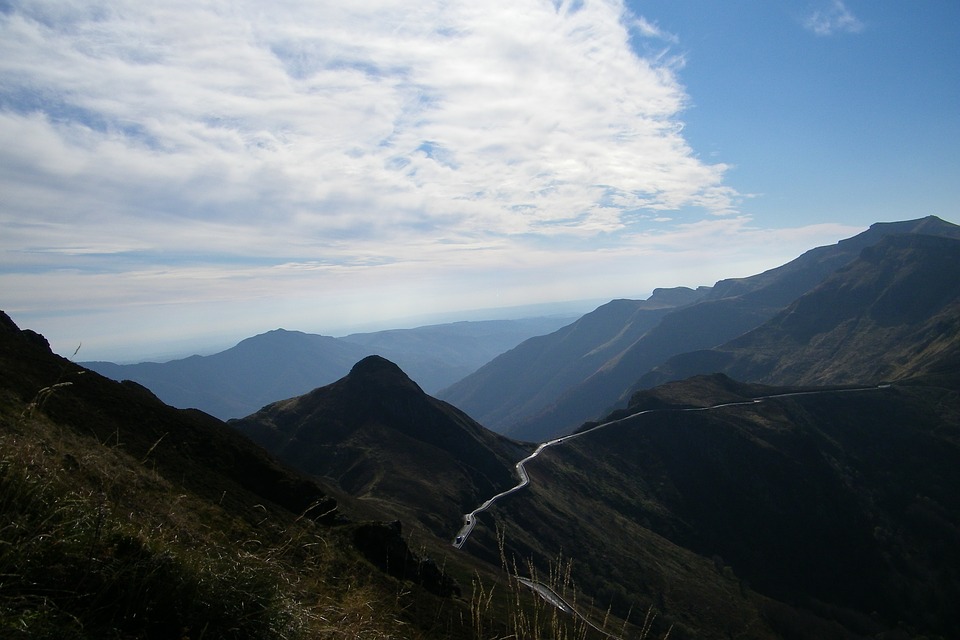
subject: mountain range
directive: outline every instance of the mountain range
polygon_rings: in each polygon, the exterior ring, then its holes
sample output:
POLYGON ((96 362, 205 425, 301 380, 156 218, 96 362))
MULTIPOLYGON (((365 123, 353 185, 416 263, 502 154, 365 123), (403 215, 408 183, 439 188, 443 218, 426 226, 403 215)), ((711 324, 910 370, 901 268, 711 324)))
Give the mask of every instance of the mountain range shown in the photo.
MULTIPOLYGON (((590 433, 546 450, 528 469, 532 485, 482 514, 467 549, 493 564, 501 555, 545 573, 552 569, 543 559, 571 556, 577 585, 623 618, 639 601, 655 607, 674 625, 670 637, 904 637, 921 632, 947 634, 960 623, 952 604, 960 594, 960 539, 960 382, 958 325, 960 240, 929 235, 881 233, 852 260, 830 258, 844 264, 777 315, 732 343, 753 362, 777 363, 779 386, 745 384, 719 372, 634 392, 628 404, 600 421, 579 426, 590 433)), ((337 456, 342 456, 344 438, 368 437, 361 460, 377 454, 390 461, 377 466, 393 479, 340 487, 360 497, 392 504, 394 514, 450 538, 462 524, 453 512, 480 504, 482 494, 464 503, 465 491, 441 494, 430 479, 405 491, 412 477, 439 478, 450 487, 477 487, 476 472, 462 465, 467 448, 492 445, 491 454, 519 444, 480 438, 456 422, 403 418, 423 412, 396 410, 402 406, 438 406, 388 363, 365 360, 357 369, 372 369, 393 388, 350 378, 233 423, 289 463, 320 475, 337 474, 337 456), (412 446, 405 440, 419 428, 430 434, 430 447, 412 446), (365 413, 382 403, 394 408, 372 420, 365 413), (423 511, 445 515, 443 521, 424 518, 423 511), (338 403, 350 397, 354 410, 338 403)), ((605 312, 634 320, 656 310, 615 300, 605 312)), ((748 281, 721 285, 747 296, 783 282, 769 273, 762 285, 748 281)), ((686 290, 671 300, 696 306, 706 293, 686 290)), ((567 337, 586 330, 600 313, 558 332, 567 337)), ((500 492, 513 484, 500 475, 500 492)), ((809 273, 802 264, 785 271, 809 273)))
POLYGON ((380 355, 396 363, 426 391, 457 406, 486 427, 519 440, 540 442, 625 405, 642 376, 662 365, 668 366, 640 386, 670 379, 668 359, 715 348, 762 325, 839 268, 852 262, 863 250, 888 236, 908 234, 960 238, 960 228, 932 215, 918 220, 873 224, 867 231, 829 246, 815 248, 784 265, 750 277, 720 280, 710 287, 658 289, 646 300, 614 300, 579 318, 555 317, 457 323, 352 335, 337 338, 280 329, 254 336, 223 352, 160 363, 119 364, 87 361, 83 365, 116 380, 131 379, 149 388, 164 401, 181 408, 195 407, 224 419, 244 417, 270 403, 304 393, 345 376, 354 363, 368 355, 380 355))
POLYGON ((960 239, 911 234, 886 237, 878 244, 863 250, 859 259, 831 275, 820 285, 792 303, 769 322, 729 342, 710 350, 696 351, 675 356, 640 379, 638 387, 647 388, 700 373, 723 372, 739 380, 778 384, 811 384, 868 383, 907 379, 922 371, 950 371, 960 367, 951 349, 960 335, 960 239))
POLYGON ((243 417, 272 402, 301 394, 343 377, 357 361, 368 355, 379 354, 397 363, 431 393, 453 383, 504 351, 532 336, 551 331, 572 321, 571 317, 561 315, 521 319, 447 323, 416 328, 352 334, 340 338, 279 329, 245 339, 230 349, 208 356, 197 355, 161 363, 116 364, 109 362, 83 362, 83 366, 116 380, 133 380, 149 388, 165 402, 180 408, 198 408, 222 419, 243 417))
POLYGON ((581 318, 576 324, 524 342, 438 394, 467 412, 487 427, 518 439, 540 441, 572 430, 584 421, 595 419, 618 406, 625 406, 636 383, 643 375, 674 356, 716 347, 762 325, 836 270, 856 260, 863 250, 889 236, 907 234, 960 238, 960 227, 933 216, 916 220, 872 225, 867 231, 833 245, 815 248, 786 264, 751 277, 718 281, 712 288, 701 288, 691 297, 675 300, 677 304, 638 326, 624 316, 624 307, 631 303, 610 303, 581 318), (530 366, 526 363, 548 363, 556 360, 565 364, 548 367, 530 366), (598 332, 592 327, 606 327, 598 332))
POLYGON ((227 423, 199 411, 167 407, 139 384, 113 382, 51 353, 42 337, 0 315, 0 505, 12 525, 0 529, 0 629, 50 630, 47 637, 169 637, 171 612, 183 609, 181 635, 225 635, 229 619, 243 629, 231 637, 285 637, 291 628, 331 637, 825 638, 829 639, 953 637, 960 622, 960 378, 960 228, 933 218, 880 225, 837 245, 815 249, 777 270, 696 289, 660 289, 645 301, 616 300, 549 334, 528 339, 467 377, 469 397, 504 400, 503 418, 551 434, 542 445, 490 431, 449 397, 460 384, 432 398, 396 364, 381 356, 362 357, 341 378, 227 423), (468 539, 454 547, 468 514, 483 503, 468 539), (514 465, 536 451, 523 486, 514 465), (329 620, 350 621, 339 630, 320 629, 329 620), (120 585, 127 598, 109 606, 120 585))

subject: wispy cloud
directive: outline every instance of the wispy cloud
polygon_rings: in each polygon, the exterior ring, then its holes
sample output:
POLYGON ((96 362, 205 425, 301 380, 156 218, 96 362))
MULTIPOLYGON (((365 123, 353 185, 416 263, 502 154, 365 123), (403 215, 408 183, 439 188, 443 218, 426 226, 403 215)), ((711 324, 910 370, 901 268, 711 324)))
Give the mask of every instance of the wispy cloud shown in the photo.
POLYGON ((678 43, 679 39, 676 35, 663 30, 660 26, 655 23, 650 21, 644 16, 637 16, 633 23, 634 27, 645 37, 659 39, 674 44, 678 43))
POLYGON ((846 6, 842 0, 835 0, 826 8, 814 10, 804 21, 805 27, 817 35, 822 36, 828 36, 840 33, 859 33, 864 29, 864 25, 846 6))

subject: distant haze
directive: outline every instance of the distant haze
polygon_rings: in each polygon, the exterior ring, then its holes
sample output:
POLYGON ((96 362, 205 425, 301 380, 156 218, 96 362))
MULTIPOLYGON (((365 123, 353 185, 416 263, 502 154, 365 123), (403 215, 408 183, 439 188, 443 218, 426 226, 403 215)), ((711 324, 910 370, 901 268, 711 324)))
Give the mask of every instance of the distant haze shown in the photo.
MULTIPOLYGON (((415 317, 371 319, 352 326, 324 329, 322 334, 340 338, 350 334, 398 329, 408 329, 446 323, 466 321, 473 322, 491 320, 515 320, 539 318, 564 318, 570 321, 607 301, 602 299, 569 301, 429 314, 415 317)), ((74 361, 104 360, 121 364, 140 362, 163 362, 192 355, 210 355, 231 347, 258 330, 252 328, 249 334, 223 331, 192 336, 188 339, 176 339, 160 343, 128 345, 107 343, 94 355, 93 351, 81 342, 68 352, 60 352, 68 357, 80 346, 74 361)), ((300 331, 302 327, 290 325, 286 327, 265 327, 261 332, 281 328, 300 331)), ((643 294, 637 297, 644 299, 650 294, 643 294)), ((303 324, 308 326, 312 322, 307 319, 303 324)))

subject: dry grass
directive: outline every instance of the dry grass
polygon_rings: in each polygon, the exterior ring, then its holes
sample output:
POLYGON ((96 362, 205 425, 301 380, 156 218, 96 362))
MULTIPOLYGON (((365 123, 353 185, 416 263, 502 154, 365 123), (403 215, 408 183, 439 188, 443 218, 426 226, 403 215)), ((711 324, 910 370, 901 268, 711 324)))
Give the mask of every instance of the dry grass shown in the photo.
POLYGON ((335 533, 307 519, 281 521, 265 510, 259 528, 178 487, 128 455, 118 446, 104 446, 47 421, 38 403, 21 412, 4 411, 0 417, 0 634, 3 638, 363 638, 372 640, 411 637, 398 615, 396 587, 372 577, 370 569, 345 552, 335 533))
MULTIPOLYGON (((502 568, 507 578, 498 583, 488 585, 477 575, 473 581, 470 600, 471 630, 473 640, 588 640, 597 638, 653 640, 653 623, 657 616, 655 609, 649 608, 640 627, 629 623, 630 615, 626 620, 616 621, 609 610, 597 612, 592 603, 580 601, 579 594, 573 579, 573 561, 562 557, 548 564, 546 574, 542 576, 532 561, 527 561, 521 569, 505 552, 503 536, 501 532, 498 536, 502 568), (560 607, 532 589, 529 583, 542 585, 549 594, 557 596, 564 606, 560 607), (524 580, 518 578, 522 573, 529 577, 524 580)), ((669 629, 661 640, 669 640, 669 629)))
MULTIPOLYGON (((135 456, 127 452, 121 432, 99 437, 51 420, 44 409, 50 399, 68 391, 69 382, 56 381, 26 403, 0 388, 0 637, 79 640, 149 638, 365 639, 370 640, 471 637, 475 639, 576 640, 624 636, 625 622, 619 633, 603 631, 611 621, 609 615, 598 623, 558 610, 516 579, 516 565, 498 579, 475 577, 468 599, 427 598, 423 591, 381 574, 358 555, 345 532, 264 505, 250 505, 247 513, 236 512, 236 500, 211 500, 192 491, 152 462, 166 434, 135 456)), ((541 580, 531 563, 524 570, 581 610, 568 561, 560 561, 541 580)))

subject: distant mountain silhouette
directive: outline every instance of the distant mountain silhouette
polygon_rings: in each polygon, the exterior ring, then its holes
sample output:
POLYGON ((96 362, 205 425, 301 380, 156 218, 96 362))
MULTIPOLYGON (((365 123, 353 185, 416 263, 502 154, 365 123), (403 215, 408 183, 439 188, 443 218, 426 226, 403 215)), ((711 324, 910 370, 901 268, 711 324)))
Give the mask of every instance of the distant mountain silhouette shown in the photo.
POLYGON ((352 496, 374 501, 383 509, 405 519, 414 518, 436 535, 451 537, 456 530, 464 507, 513 484, 513 464, 526 453, 523 447, 489 431, 452 406, 425 394, 399 367, 380 356, 370 356, 357 363, 343 379, 299 397, 274 403, 251 415, 228 423, 291 465, 313 475, 324 477, 352 496), (418 507, 412 514, 409 505, 418 507))
POLYGON ((303 392, 336 379, 367 352, 362 346, 342 342, 332 337, 278 329, 242 341, 230 349, 208 356, 195 356, 163 363, 145 363, 125 365, 103 362, 83 362, 84 366, 116 380, 129 379, 145 386, 167 403, 182 408, 198 408, 220 418, 244 416, 274 400, 303 392))
MULTIPOLYGON (((919 233, 960 239, 960 227, 931 216, 920 220, 874 224, 867 231, 833 245, 812 249, 785 265, 751 277, 718 281, 700 300, 668 312, 658 321, 616 352, 564 387, 551 390, 550 398, 539 398, 538 410, 512 414, 513 423, 491 422, 498 430, 517 439, 539 441, 570 431, 585 421, 594 419, 615 407, 626 403, 637 380, 652 369, 678 354, 715 347, 760 326, 836 270, 855 260, 863 249, 890 235, 919 233)), ((516 366, 507 352, 440 395, 455 400, 454 390, 470 388, 471 397, 492 402, 497 395, 487 392, 488 387, 514 375, 516 366)), ((540 353, 550 353, 565 337, 558 332, 533 344, 520 345, 529 350, 523 362, 536 362, 540 353)), ((528 367, 523 371, 526 379, 551 379, 558 364, 538 370, 528 367)), ((478 416, 486 415, 482 406, 467 410, 478 416)), ((581 351, 590 352, 585 345, 581 351)))
POLYGON ((245 416, 274 401, 300 394, 343 377, 360 358, 376 353, 399 361, 426 389, 437 390, 461 378, 499 354, 531 336, 551 331, 569 322, 570 318, 551 317, 495 321, 465 322, 351 335, 340 338, 279 329, 245 339, 232 348, 210 356, 193 356, 168 362, 121 365, 107 362, 83 362, 85 366, 115 380, 129 379, 146 386, 165 402, 181 408, 198 408, 223 419, 245 416))
POLYGON ((406 329, 396 329, 367 333, 350 334, 339 339, 366 347, 368 353, 380 355, 396 363, 428 393, 435 393, 471 373, 497 356, 531 337, 549 333, 576 320, 576 316, 558 315, 504 320, 463 321, 406 329))
POLYGON ((865 248, 857 260, 839 270, 763 325, 717 348, 677 355, 641 378, 636 388, 647 388, 669 381, 718 370, 740 380, 776 384, 867 384, 955 370, 960 362, 960 239, 911 234, 888 236, 875 245, 865 248))

